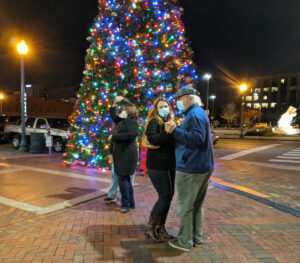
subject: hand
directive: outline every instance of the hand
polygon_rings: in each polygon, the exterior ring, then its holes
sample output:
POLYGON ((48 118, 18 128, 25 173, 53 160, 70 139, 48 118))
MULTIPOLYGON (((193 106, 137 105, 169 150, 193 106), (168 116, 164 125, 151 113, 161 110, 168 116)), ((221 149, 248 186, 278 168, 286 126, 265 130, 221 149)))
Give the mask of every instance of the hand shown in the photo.
POLYGON ((112 136, 111 134, 108 138, 108 141, 111 141, 112 140, 112 136))
POLYGON ((114 101, 113 106, 114 107, 118 106, 117 105, 117 103, 118 103, 124 99, 125 98, 121 96, 117 96, 114 101))
POLYGON ((168 121, 170 122, 166 122, 165 125, 165 129, 166 133, 171 134, 172 134, 176 127, 176 124, 172 121, 168 121))

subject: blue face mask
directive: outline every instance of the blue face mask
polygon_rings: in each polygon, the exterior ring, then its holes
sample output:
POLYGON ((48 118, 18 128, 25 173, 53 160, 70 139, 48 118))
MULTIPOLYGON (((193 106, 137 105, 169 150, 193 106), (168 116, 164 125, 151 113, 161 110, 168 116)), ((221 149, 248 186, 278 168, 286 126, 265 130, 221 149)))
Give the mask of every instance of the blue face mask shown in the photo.
POLYGON ((178 110, 183 112, 185 109, 185 107, 182 100, 178 100, 176 103, 178 110))
POLYGON ((160 117, 165 118, 168 116, 169 112, 169 108, 161 108, 161 110, 160 108, 158 112, 160 117))

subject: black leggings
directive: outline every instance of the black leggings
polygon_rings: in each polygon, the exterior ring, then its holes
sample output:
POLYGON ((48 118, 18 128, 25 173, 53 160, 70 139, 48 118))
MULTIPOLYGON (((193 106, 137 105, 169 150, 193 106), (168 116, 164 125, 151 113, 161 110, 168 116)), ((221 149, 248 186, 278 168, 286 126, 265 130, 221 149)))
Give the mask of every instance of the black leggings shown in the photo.
POLYGON ((165 170, 167 171, 149 169, 148 172, 149 177, 152 183, 158 194, 158 199, 153 208, 151 212, 152 217, 153 216, 162 216, 166 218, 171 204, 174 193, 174 189, 175 175, 176 172, 174 168, 174 170, 165 170))

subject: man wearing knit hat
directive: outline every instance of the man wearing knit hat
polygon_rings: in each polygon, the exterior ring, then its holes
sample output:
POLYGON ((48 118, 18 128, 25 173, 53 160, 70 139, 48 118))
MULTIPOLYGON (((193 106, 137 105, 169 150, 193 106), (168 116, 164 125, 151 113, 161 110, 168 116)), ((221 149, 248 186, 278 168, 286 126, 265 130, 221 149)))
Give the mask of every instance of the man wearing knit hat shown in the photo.
POLYGON ((202 243, 202 223, 203 215, 202 208, 207 190, 209 178, 214 168, 214 158, 209 119, 205 111, 201 107, 202 103, 200 97, 196 95, 196 91, 193 87, 187 86, 175 93, 175 97, 178 110, 184 113, 185 119, 180 127, 176 127, 175 122, 169 122, 165 124, 165 130, 175 138, 176 144, 176 162, 177 170, 175 182, 178 195, 177 200, 177 212, 180 219, 180 229, 178 235, 178 239, 170 240, 169 243, 171 247, 185 251, 191 251, 193 247, 200 247, 202 243))

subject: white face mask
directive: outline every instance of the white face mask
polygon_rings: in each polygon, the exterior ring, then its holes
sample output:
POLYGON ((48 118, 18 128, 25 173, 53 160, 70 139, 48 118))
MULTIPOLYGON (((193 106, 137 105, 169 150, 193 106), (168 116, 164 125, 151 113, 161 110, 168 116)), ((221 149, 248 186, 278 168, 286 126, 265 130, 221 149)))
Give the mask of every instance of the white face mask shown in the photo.
POLYGON ((120 118, 125 119, 126 119, 128 115, 127 116, 127 112, 123 110, 119 115, 120 118))

